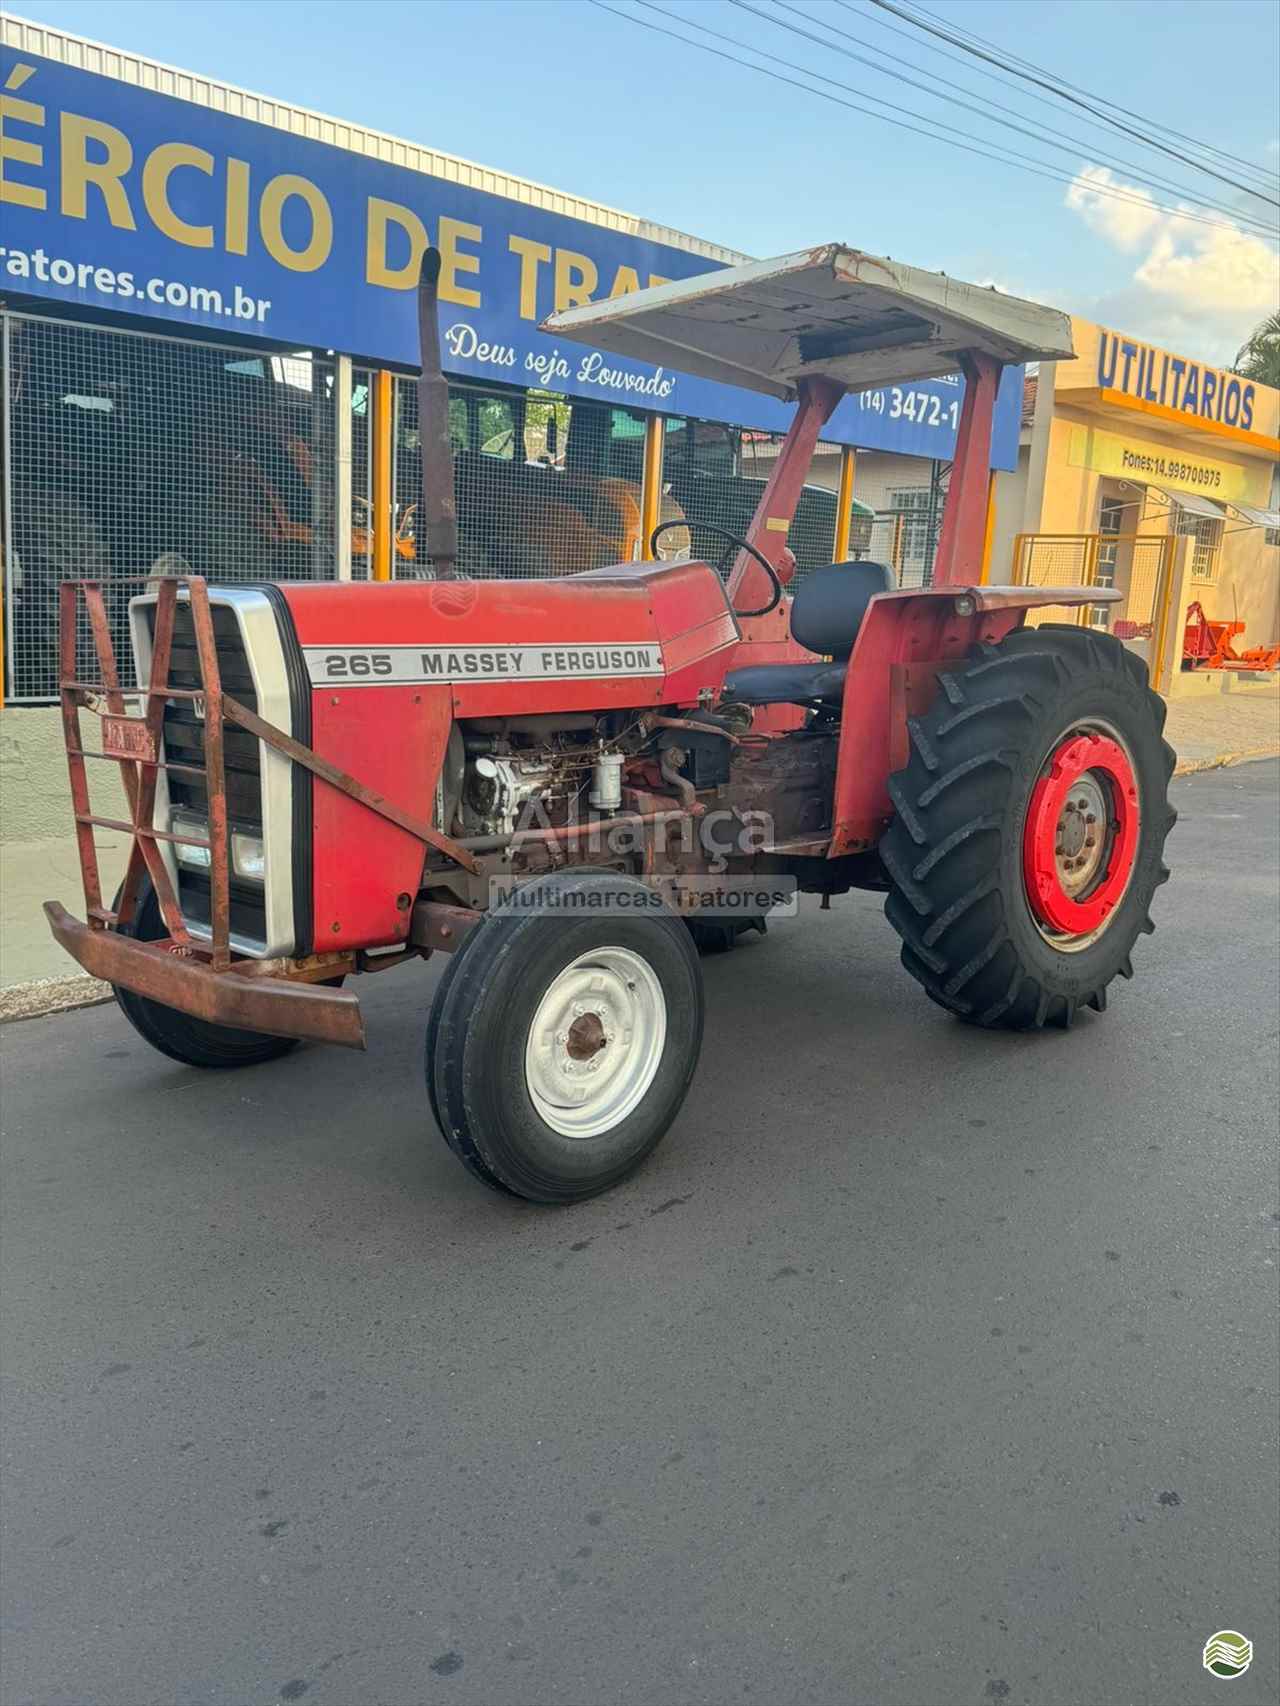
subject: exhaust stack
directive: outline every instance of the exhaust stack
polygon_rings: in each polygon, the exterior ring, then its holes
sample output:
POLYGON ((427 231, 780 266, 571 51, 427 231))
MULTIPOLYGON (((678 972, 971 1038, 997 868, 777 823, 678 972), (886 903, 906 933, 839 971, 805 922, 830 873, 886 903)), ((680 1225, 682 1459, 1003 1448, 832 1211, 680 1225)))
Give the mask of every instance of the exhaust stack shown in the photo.
POLYGON ((448 423, 448 386, 442 371, 437 312, 441 254, 430 246, 423 253, 418 288, 418 310, 421 371, 417 389, 422 479, 421 527, 418 548, 422 558, 430 560, 435 579, 454 579, 458 547, 458 531, 453 462, 448 423))

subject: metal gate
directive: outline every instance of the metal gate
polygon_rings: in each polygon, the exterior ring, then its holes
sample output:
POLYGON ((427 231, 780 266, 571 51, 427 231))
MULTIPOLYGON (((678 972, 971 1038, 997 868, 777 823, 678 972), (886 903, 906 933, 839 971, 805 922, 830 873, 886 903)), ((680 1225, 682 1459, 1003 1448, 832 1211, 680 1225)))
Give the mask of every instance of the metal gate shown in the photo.
POLYGON ((1085 625, 1109 631, 1142 656, 1155 676, 1157 659, 1162 656, 1167 623, 1175 539, 1169 534, 1100 532, 1085 534, 1020 534, 1014 539, 1014 584, 1035 585, 1097 585, 1121 590, 1121 602, 1082 606, 1078 620, 1085 625))
MULTIPOLYGON (((148 571, 194 572, 222 582, 330 578, 337 564, 335 362, 309 352, 278 354, 6 312, 0 319, 4 464, 3 564, 8 700, 34 702, 56 697, 58 587, 66 578, 102 577, 116 651, 127 658, 127 601, 148 571)), ((353 502, 368 476, 353 429, 353 502)))

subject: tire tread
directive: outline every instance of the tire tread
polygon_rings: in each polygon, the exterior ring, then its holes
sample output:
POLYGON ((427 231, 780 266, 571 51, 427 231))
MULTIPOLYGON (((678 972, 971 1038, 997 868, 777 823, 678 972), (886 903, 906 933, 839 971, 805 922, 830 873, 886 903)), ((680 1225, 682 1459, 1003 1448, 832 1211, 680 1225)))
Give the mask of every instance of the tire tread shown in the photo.
MULTIPOLYGON (((985 858, 983 837, 1006 838, 1018 780, 1038 731, 1054 716, 1054 706, 1092 679, 1105 694, 1127 701, 1136 726, 1149 719, 1145 749, 1167 786, 1176 756, 1162 736, 1166 707, 1149 687, 1143 662, 1114 639, 1065 624, 1046 624, 975 646, 963 668, 953 663, 938 676, 940 690, 930 711, 908 720, 908 764, 888 780, 895 817, 879 846, 889 885, 885 915, 902 940, 902 964, 936 1003, 977 1025, 1012 1029, 1069 1028, 1081 1006, 1106 1011, 1106 983, 1116 976, 1132 977, 1131 940, 1115 942, 1116 952, 1093 980, 1078 988, 1065 976, 1058 985, 1027 960, 1010 927, 1007 899, 993 863, 985 858)), ((1177 814, 1159 792, 1148 808, 1159 844, 1145 887, 1152 891, 1170 874, 1158 854, 1177 814)), ((1145 907, 1135 916, 1132 937, 1155 928, 1145 907)))

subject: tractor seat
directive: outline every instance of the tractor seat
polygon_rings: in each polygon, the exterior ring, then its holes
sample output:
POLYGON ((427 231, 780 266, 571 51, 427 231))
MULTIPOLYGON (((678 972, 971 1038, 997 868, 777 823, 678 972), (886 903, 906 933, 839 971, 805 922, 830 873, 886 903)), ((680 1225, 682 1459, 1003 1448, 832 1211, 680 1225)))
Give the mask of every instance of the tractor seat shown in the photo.
POLYGON ((848 663, 862 620, 873 597, 896 587, 896 577, 888 565, 866 560, 852 560, 823 567, 805 576, 793 597, 790 622, 792 638, 811 651, 825 655, 833 661, 803 661, 753 665, 730 671, 724 681, 724 697, 749 705, 788 703, 807 705, 841 700, 848 663))

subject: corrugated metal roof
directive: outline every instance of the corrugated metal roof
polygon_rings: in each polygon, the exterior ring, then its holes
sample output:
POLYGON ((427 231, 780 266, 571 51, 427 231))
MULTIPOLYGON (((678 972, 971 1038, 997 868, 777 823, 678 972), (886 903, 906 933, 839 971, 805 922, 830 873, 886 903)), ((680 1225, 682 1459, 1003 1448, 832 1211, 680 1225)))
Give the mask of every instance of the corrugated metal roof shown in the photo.
POLYGON ((413 142, 115 48, 69 32, 6 13, 0 16, 0 41, 19 52, 31 54, 342 149, 646 240, 674 247, 728 264, 741 263, 748 256, 630 213, 420 145, 413 142))
POLYGON ((1068 358, 1073 350, 1070 320, 1059 310, 835 243, 829 244, 650 287, 622 297, 559 310, 542 321, 543 330, 643 362, 791 400, 805 377, 826 376, 855 391, 899 380, 950 376, 966 352, 982 352, 1005 364, 1068 358))

